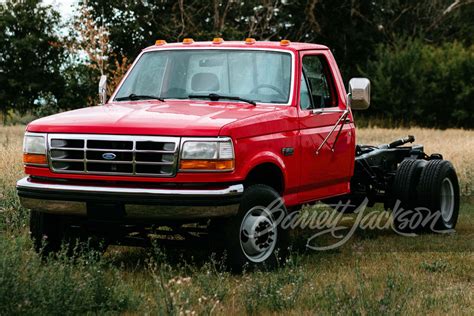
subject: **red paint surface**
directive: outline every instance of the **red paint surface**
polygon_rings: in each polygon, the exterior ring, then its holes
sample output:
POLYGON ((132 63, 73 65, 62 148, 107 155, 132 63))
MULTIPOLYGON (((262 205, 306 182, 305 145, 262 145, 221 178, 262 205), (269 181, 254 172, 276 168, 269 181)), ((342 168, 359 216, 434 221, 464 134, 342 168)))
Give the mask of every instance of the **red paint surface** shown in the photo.
MULTIPOLYGON (((156 100, 121 102, 110 102, 106 105, 81 109, 58 114, 34 121, 26 128, 30 132, 57 133, 74 133, 172 136, 230 136, 234 142, 236 161, 235 171, 228 173, 178 173, 174 178, 158 178, 61 174, 56 174, 45 168, 29 167, 25 170, 27 174, 51 178, 74 179, 84 179, 100 181, 123 181, 141 183, 212 183, 243 182, 252 169, 263 163, 271 163, 279 167, 284 176, 284 196, 287 205, 291 206, 350 192, 349 182, 353 172, 355 149, 355 131, 353 123, 345 124, 333 153, 331 150, 338 128, 318 155, 315 151, 335 124, 340 115, 336 113, 317 115, 299 109, 299 88, 301 69, 301 59, 304 54, 323 54, 327 60, 335 82, 338 98, 338 105, 334 109, 345 109, 346 93, 338 67, 330 51, 325 46, 302 43, 292 43, 288 46, 282 46, 277 42, 260 42, 250 45, 239 42, 225 42, 221 44, 214 44, 210 42, 197 42, 192 44, 184 45, 180 43, 149 47, 144 50, 210 48, 280 49, 294 52, 295 59, 293 97, 290 105, 259 105, 255 106, 238 102, 216 102, 192 100, 172 100, 161 102, 156 100), (281 151, 283 147, 294 147, 293 156, 284 156, 281 151)), ((348 118, 352 122, 352 113, 348 118)))

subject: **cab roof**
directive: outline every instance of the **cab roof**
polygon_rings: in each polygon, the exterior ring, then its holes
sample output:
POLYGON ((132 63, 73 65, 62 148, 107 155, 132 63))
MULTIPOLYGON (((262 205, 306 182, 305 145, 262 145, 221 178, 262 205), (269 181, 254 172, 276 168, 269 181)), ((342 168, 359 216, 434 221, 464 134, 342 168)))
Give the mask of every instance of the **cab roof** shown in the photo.
POLYGON ((157 45, 150 46, 144 49, 144 51, 157 50, 155 49, 178 48, 241 48, 256 49, 254 48, 263 49, 276 49, 292 51, 294 52, 304 50, 328 50, 328 47, 323 45, 308 43, 294 42, 284 43, 288 45, 284 45, 279 41, 255 41, 251 43, 248 43, 244 41, 222 41, 218 43, 211 41, 199 41, 188 43, 179 42, 179 43, 162 43, 165 41, 159 40, 157 45))

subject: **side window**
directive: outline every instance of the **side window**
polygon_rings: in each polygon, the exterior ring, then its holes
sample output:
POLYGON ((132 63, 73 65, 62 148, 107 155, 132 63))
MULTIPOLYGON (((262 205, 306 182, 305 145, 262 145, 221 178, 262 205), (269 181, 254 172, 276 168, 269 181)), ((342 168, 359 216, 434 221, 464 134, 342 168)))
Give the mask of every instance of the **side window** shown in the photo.
MULTIPOLYGON (((319 108, 332 107, 337 106, 337 101, 333 83, 329 68, 326 61, 323 56, 313 55, 303 57, 303 71, 309 86, 305 89, 309 89, 310 98, 312 103, 310 108, 316 109, 319 108)), ((301 104, 301 108, 304 109, 303 104, 301 104)), ((301 88, 303 92, 303 84, 301 88)))
POLYGON ((301 109, 305 110, 313 108, 312 107, 312 105, 310 93, 307 84, 304 73, 303 71, 301 75, 300 94, 300 103, 301 109))

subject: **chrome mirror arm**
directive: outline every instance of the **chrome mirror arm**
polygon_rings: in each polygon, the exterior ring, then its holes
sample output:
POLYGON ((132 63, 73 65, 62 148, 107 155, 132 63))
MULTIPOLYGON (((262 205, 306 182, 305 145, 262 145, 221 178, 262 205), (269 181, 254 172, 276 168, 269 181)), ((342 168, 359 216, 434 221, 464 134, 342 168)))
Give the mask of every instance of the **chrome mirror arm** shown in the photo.
POLYGON ((341 120, 342 118, 342 123, 337 134, 331 149, 332 153, 333 152, 335 151, 335 147, 339 138, 341 133, 344 126, 347 122, 347 118, 349 114, 349 110, 348 109, 346 113, 342 115, 341 120))
POLYGON ((101 105, 105 105, 107 101, 107 76, 103 75, 100 77, 99 88, 98 90, 101 104, 101 105))
POLYGON ((331 113, 337 112, 342 113, 342 114, 335 124, 332 129, 329 133, 325 138, 316 151, 316 154, 319 155, 319 152, 328 141, 331 136, 334 132, 339 124, 343 121, 343 123, 340 128, 333 145, 330 150, 334 153, 335 145, 344 126, 346 122, 345 121, 350 111, 347 109, 343 110, 335 110, 331 113))
POLYGON ((316 151, 316 153, 318 156, 320 151, 327 142, 336 129, 338 125, 342 122, 337 134, 334 142, 330 150, 334 153, 336 144, 339 138, 343 128, 346 123, 347 118, 350 112, 350 107, 351 93, 348 93, 344 110, 338 109, 329 109, 327 110, 323 108, 319 109, 314 109, 310 112, 315 115, 330 113, 342 113, 341 115, 330 132, 325 138, 316 151))

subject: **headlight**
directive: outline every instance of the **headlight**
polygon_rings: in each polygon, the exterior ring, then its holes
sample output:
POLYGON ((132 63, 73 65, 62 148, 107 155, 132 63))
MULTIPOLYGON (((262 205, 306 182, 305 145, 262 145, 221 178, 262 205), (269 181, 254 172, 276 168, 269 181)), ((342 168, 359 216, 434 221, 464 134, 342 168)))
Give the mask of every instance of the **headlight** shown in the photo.
POLYGON ((218 159, 218 150, 219 144, 216 142, 195 142, 189 141, 184 143, 182 153, 182 159, 218 159))
POLYGON ((47 166, 47 157, 46 134, 27 133, 24 138, 23 149, 23 161, 25 165, 47 166))
POLYGON ((194 140, 192 139, 185 139, 182 146, 180 164, 180 171, 232 171, 234 168, 234 152, 232 142, 229 138, 218 139, 209 140, 205 139, 194 140))

